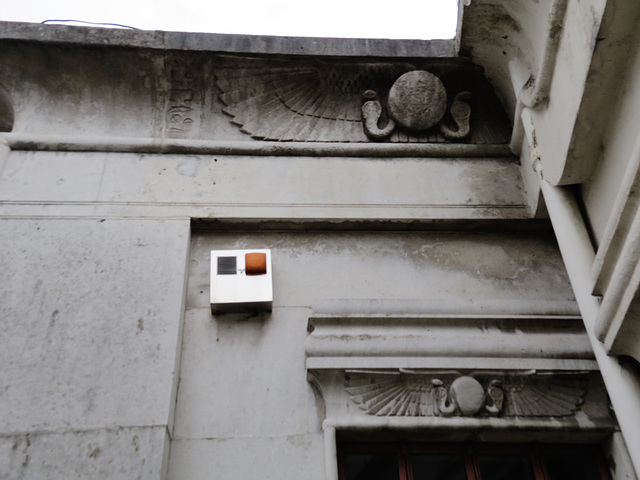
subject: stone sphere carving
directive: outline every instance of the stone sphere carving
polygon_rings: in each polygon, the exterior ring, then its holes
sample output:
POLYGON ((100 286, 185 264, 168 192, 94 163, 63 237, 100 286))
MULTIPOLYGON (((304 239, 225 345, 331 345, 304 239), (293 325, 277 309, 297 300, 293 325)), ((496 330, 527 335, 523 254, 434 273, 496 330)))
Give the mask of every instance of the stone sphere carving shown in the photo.
POLYGON ((457 405, 460 411, 463 416, 473 416, 485 405, 485 393, 481 384, 474 378, 467 376, 461 376, 452 382, 450 389, 450 393, 457 405))
POLYGON ((446 91, 443 84, 439 78, 429 72, 416 70, 404 74, 397 79, 390 90, 388 98, 389 114, 397 123, 410 130, 420 131, 425 130, 437 124, 445 114, 447 105, 446 91))

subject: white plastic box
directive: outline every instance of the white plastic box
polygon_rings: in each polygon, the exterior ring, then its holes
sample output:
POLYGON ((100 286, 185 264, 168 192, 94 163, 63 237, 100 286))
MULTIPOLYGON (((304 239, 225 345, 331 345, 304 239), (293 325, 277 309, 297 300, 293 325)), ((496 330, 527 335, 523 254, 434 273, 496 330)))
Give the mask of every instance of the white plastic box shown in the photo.
POLYGON ((271 259, 271 251, 267 249, 252 249, 248 250, 211 250, 211 271, 210 294, 211 310, 213 314, 241 312, 258 312, 271 311, 273 299, 271 259))

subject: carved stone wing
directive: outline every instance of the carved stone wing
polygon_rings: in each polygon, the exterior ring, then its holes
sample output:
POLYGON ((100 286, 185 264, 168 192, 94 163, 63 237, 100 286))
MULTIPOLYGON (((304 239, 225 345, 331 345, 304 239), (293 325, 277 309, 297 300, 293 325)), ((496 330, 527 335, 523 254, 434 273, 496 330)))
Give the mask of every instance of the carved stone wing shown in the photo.
POLYGON ((382 416, 429 416, 434 415, 433 402, 431 392, 431 386, 425 383, 420 385, 407 381, 403 378, 397 378, 389 381, 354 387, 350 387, 346 389, 351 399, 368 414, 382 416))
POLYGON ((345 388, 351 400, 369 415, 386 416, 449 416, 453 414, 456 408, 451 399, 443 381, 432 376, 409 374, 410 375, 401 374, 388 378, 376 377, 349 384, 345 388))
POLYGON ((534 417, 550 417, 569 416, 579 409, 585 392, 581 380, 576 378, 535 375, 515 375, 505 377, 502 387, 505 393, 504 416, 534 417))
POLYGON ((364 142, 368 140, 363 131, 361 109, 363 92, 368 89, 387 91, 395 79, 401 74, 412 69, 411 65, 382 64, 352 65, 335 65, 319 64, 304 66, 262 66, 238 68, 221 68, 216 71, 216 83, 221 92, 220 99, 225 106, 223 111, 233 117, 233 123, 239 125, 244 132, 257 139, 287 141, 313 141, 364 142))

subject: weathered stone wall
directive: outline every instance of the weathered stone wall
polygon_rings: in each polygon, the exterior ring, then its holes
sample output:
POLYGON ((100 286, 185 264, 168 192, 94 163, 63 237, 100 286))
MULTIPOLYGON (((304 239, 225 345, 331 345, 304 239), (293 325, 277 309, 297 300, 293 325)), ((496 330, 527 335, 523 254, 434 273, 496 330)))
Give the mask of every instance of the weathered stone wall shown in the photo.
MULTIPOLYGON (((307 379, 306 352, 309 319, 317 309, 345 315, 373 312, 391 317, 374 330, 378 336, 394 329, 393 312, 441 316, 456 325, 456 317, 495 316, 507 318, 538 317, 540 332, 569 317, 580 331, 574 302, 553 238, 548 232, 502 233, 478 232, 380 232, 364 231, 322 232, 286 231, 260 232, 258 224, 256 232, 200 231, 193 234, 180 378, 169 478, 206 479, 215 471, 233 472, 234 478, 252 478, 257 470, 264 479, 296 479, 304 472, 305 478, 326 479, 321 423, 325 419, 324 400, 315 396, 307 379), (211 315, 209 300, 209 254, 212 249, 233 249, 272 248, 274 300, 272 313, 211 315)), ((385 339, 365 345, 365 340, 353 337, 353 356, 365 357, 359 367, 378 368, 385 339)), ((591 358, 588 345, 581 342, 575 338, 583 353, 563 353, 555 366, 580 358, 588 366, 591 358)), ((553 335, 546 344, 526 354, 554 359, 553 335)), ((527 337, 527 333, 506 327, 502 334, 505 345, 527 337)), ((485 328, 480 322, 477 327, 478 343, 485 328)), ((478 368, 476 359, 467 362, 466 368, 478 368)), ((436 360, 425 359, 421 365, 435 364, 436 360)), ((452 352, 461 347, 454 343, 449 344, 452 352)), ((500 350, 488 355, 500 357, 500 350)))
MULTIPOLYGON (((414 354, 422 367, 471 369, 476 359, 464 357, 465 345, 483 353, 489 369, 539 368, 595 371, 564 269, 547 223, 531 221, 532 207, 524 189, 519 162, 506 145, 504 115, 485 81, 470 104, 473 136, 459 144, 436 133, 398 133, 386 143, 371 142, 361 130, 361 118, 349 119, 352 137, 323 144, 325 130, 313 131, 314 142, 272 142, 259 140, 265 123, 274 138, 282 120, 259 93, 265 88, 252 65, 293 68, 298 60, 308 68, 315 58, 229 56, 202 46, 151 40, 144 33, 114 34, 115 47, 104 46, 104 36, 68 38, 72 30, 60 28, 60 38, 38 42, 40 27, 29 42, 10 27, 0 50, 0 81, 15 112, 0 140, 0 273, 0 312, 3 347, 0 353, 0 478, 266 478, 330 478, 322 426, 329 406, 343 401, 342 397, 325 398, 309 384, 309 373, 344 371, 351 337, 360 336, 358 367, 403 368, 411 365, 385 355, 385 332, 393 331, 394 314, 435 316, 441 332, 457 353, 455 366, 447 355, 414 354), (209 306, 209 251, 213 249, 272 248, 275 299, 272 314, 212 316, 209 306), (388 314, 382 339, 372 344, 358 332, 327 340, 331 348, 315 347, 333 335, 309 334, 309 318, 327 313, 341 316, 388 314), (246 68, 252 71, 252 81, 225 93, 221 78, 249 78, 246 68), (465 321, 465 342, 460 342, 446 320, 454 317, 465 321), (496 351, 468 340, 476 331, 495 340, 496 351), (470 321, 490 317, 507 323, 498 328, 470 321), (239 121, 244 108, 250 112, 246 124, 239 121), (532 340, 551 339, 539 349, 532 340), (513 353, 512 339, 525 353, 513 353)), ((341 60, 324 80, 352 90, 354 81, 339 80, 352 62, 366 72, 443 65, 442 72, 454 72, 456 62, 388 58, 381 65, 363 56, 341 60)), ((598 425, 584 411, 577 420, 526 423, 530 429, 553 436, 552 423, 567 431, 565 441, 582 432, 599 441, 616 429, 610 418, 598 425)), ((312 129, 345 121, 333 99, 331 115, 300 114, 314 119, 298 128, 312 129)), ((452 74, 445 84, 450 94, 479 82, 452 74)), ((500 419, 510 429, 523 427, 514 419, 500 419)), ((335 411, 364 414, 342 403, 335 411)), ((359 109, 360 93, 349 91, 349 98, 359 109)), ((481 433, 490 424, 473 419, 481 433)), ((393 349, 406 340, 397 335, 393 349)))
POLYGON ((0 313, 3 344, 0 355, 2 365, 0 414, 2 418, 0 474, 2 478, 160 478, 169 438, 175 386, 176 352, 179 345, 189 236, 189 221, 176 219, 56 218, 32 218, 5 219, 0 223, 2 288, 0 295, 0 313))

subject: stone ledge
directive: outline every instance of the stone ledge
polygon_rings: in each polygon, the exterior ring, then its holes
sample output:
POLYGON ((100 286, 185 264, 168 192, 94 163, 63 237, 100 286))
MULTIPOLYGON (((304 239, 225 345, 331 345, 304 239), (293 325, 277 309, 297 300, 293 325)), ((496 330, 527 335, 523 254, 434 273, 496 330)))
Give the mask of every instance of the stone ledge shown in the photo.
POLYGON ((366 368, 495 368, 499 362, 513 369, 597 370, 588 340, 578 317, 556 316, 516 316, 511 317, 482 315, 406 315, 394 314, 374 316, 373 315, 330 316, 314 315, 309 320, 310 334, 305 343, 307 369, 366 368))
POLYGON ((515 164, 517 160, 507 144, 444 144, 440 143, 408 144, 347 143, 333 142, 287 142, 246 140, 242 141, 200 140, 167 138, 131 137, 52 135, 5 133, 0 136, 0 142, 4 141, 12 150, 44 151, 101 152, 136 153, 187 154, 230 155, 336 157, 389 157, 406 158, 419 157, 491 159, 506 158, 515 164))
POLYGON ((0 40, 14 40, 61 44, 91 46, 112 46, 166 50, 182 50, 239 53, 294 55, 380 57, 457 57, 456 40, 402 40, 380 39, 356 39, 247 35, 153 31, 69 26, 14 22, 0 22, 0 40))

